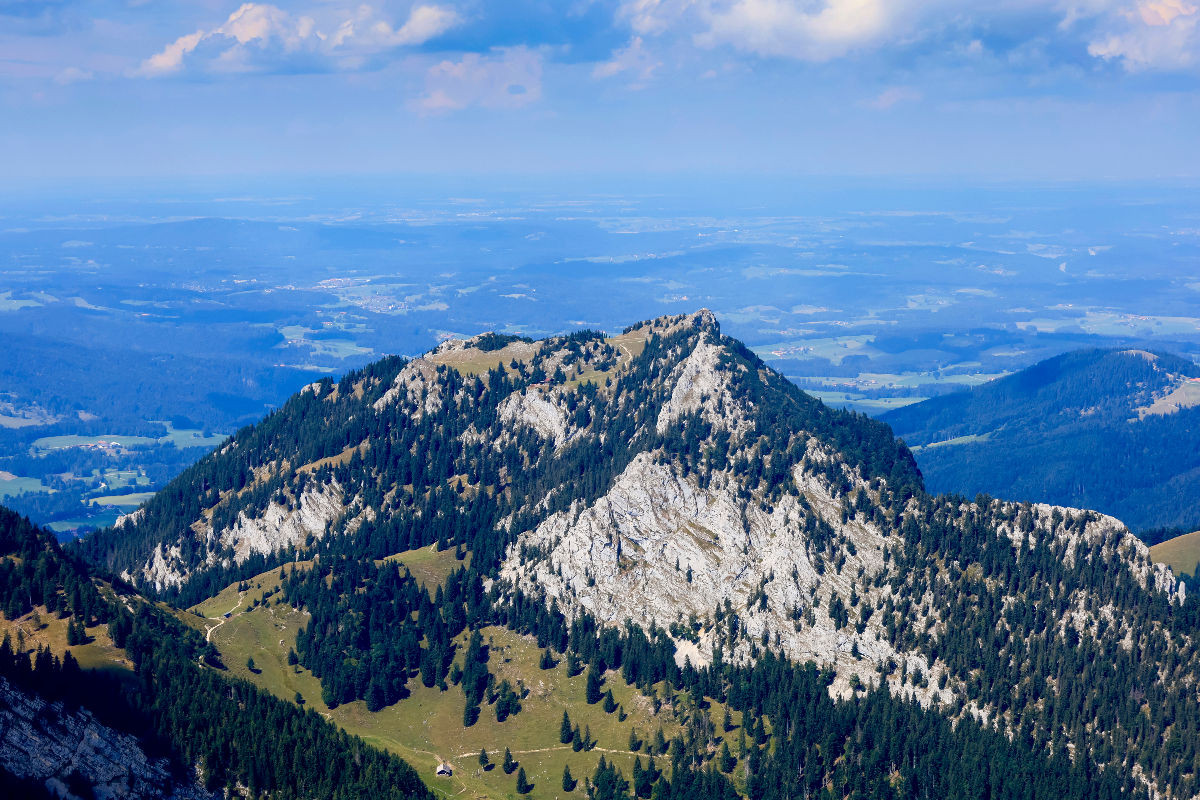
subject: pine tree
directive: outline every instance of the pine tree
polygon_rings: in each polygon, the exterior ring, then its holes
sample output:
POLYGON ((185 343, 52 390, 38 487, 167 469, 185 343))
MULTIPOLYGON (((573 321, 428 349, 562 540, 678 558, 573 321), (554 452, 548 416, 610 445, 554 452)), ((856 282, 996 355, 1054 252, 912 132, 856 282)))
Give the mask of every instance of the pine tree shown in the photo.
POLYGON ((532 790, 533 786, 528 781, 524 768, 520 767, 518 771, 516 783, 516 790, 518 794, 527 794, 532 790))
POLYGON ((567 711, 564 709, 560 730, 560 743, 565 744, 572 742, 573 732, 572 725, 567 711))
POLYGON ((661 727, 656 730, 654 738, 654 752, 658 754, 662 754, 666 752, 667 748, 667 744, 661 727))
POLYGON ((478 759, 478 762, 480 766, 486 769, 490 762, 486 749, 481 749, 478 759))
POLYGON ((722 742, 722 745, 719 757, 719 765, 722 772, 729 773, 733 770, 737 762, 736 758, 732 755, 726 742, 722 742))
POLYGON ((601 691, 601 677, 595 663, 588 667, 585 690, 585 699, 588 704, 592 705, 600 701, 602 696, 601 691))
POLYGON ((502 764, 502 768, 505 774, 511 774, 517 767, 517 763, 513 758, 511 753, 508 747, 506 747, 502 764))
POLYGON ((573 792, 577 784, 577 780, 574 779, 569 769, 569 765, 565 765, 562 778, 562 790, 565 792, 573 792))

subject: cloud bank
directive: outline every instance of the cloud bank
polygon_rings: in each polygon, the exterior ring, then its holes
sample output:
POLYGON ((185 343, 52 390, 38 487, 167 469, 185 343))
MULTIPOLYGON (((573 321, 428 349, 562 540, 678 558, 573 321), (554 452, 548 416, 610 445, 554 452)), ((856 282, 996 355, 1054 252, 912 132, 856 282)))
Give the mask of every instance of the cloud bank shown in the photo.
POLYGON ((407 20, 397 28, 379 17, 371 6, 361 6, 352 15, 339 21, 331 31, 322 31, 313 16, 294 15, 274 5, 259 3, 244 3, 218 27, 200 30, 181 36, 142 62, 132 73, 140 77, 159 77, 179 73, 189 67, 209 72, 292 71, 328 71, 360 69, 373 57, 397 48, 421 45, 445 33, 462 21, 456 11, 438 5, 420 5, 413 8, 407 20))

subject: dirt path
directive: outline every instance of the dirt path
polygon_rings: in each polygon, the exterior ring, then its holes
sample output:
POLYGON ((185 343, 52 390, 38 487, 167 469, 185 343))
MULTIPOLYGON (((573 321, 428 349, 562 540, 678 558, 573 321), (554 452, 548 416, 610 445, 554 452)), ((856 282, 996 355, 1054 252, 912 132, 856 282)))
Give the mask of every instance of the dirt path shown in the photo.
MULTIPOLYGON (((545 748, 511 751, 514 756, 519 755, 531 754, 573 749, 570 744, 545 748)), ((603 748, 597 746, 590 749, 592 750, 614 754, 643 755, 635 751, 603 748)), ((478 752, 460 754, 454 758, 460 759, 471 757, 478 757, 478 752)))
POLYGON ((245 597, 245 592, 239 594, 239 598, 238 602, 230 611, 218 618, 207 618, 218 623, 214 626, 206 626, 206 642, 211 642, 211 636, 214 631, 231 619, 233 614, 241 605, 245 597))

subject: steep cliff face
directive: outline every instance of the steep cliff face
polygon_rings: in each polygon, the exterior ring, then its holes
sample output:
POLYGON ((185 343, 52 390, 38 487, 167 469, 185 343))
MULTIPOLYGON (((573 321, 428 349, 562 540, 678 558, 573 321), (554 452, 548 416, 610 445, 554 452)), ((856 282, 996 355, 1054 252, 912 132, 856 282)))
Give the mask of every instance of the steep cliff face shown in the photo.
POLYGON ((200 564, 189 564, 184 560, 182 544, 159 544, 140 569, 126 569, 121 574, 125 580, 139 579, 148 583, 157 591, 181 585, 194 570, 221 564, 242 564, 252 555, 269 556, 285 548, 302 546, 310 539, 319 539, 326 533, 326 526, 346 513, 347 505, 339 486, 334 483, 285 493, 251 513, 240 510, 233 523, 219 530, 210 522, 202 519, 190 527, 192 532, 206 547, 206 556, 200 564))
POLYGON ((65 708, 62 703, 47 703, 43 698, 16 688, 5 679, 0 677, 0 768, 20 778, 40 782, 52 793, 64 797, 93 797, 99 800, 144 798, 148 800, 214 800, 221 795, 210 793, 198 784, 174 773, 165 759, 149 757, 136 737, 118 732, 98 722, 88 710, 65 708))
MULTIPOLYGON (((908 546, 904 525, 924 526, 931 515, 970 517, 1018 554, 1039 544, 1060 553, 1063 565, 1074 568, 1084 549, 1117 565, 1144 590, 1183 599, 1183 590, 1165 567, 1150 565, 1146 548, 1115 519, 1079 510, 989 501, 982 506, 959 499, 915 499, 837 448, 828 436, 804 428, 814 420, 785 412, 793 396, 767 371, 756 374, 730 343, 703 326, 690 351, 664 366, 667 398, 656 416, 657 433, 697 437, 682 456, 670 446, 640 452, 596 501, 576 503, 518 534, 507 551, 499 576, 515 590, 544 597, 571 616, 586 612, 609 625, 659 626, 676 638, 677 660, 708 665, 717 649, 725 660, 746 662, 767 649, 834 670, 833 694, 845 696, 856 686, 884 683, 924 704, 965 701, 984 717, 990 713, 936 655, 938 634, 959 624, 914 581, 896 556, 908 546), (921 588, 921 602, 912 605, 904 626, 924 632, 923 645, 897 636, 891 608, 908 604, 913 588, 921 588), (756 398, 746 385, 778 388, 774 396, 756 398), (764 414, 763 402, 772 402, 783 414, 764 414)), ((1100 586, 1097 592, 1077 591, 1066 600, 1075 610, 1062 623, 1083 635, 1117 619, 1100 586)), ((938 563, 946 554, 931 553, 931 581, 951 582, 971 561, 938 563)), ((1001 591, 1000 602, 1011 605, 1023 599, 1001 591)))

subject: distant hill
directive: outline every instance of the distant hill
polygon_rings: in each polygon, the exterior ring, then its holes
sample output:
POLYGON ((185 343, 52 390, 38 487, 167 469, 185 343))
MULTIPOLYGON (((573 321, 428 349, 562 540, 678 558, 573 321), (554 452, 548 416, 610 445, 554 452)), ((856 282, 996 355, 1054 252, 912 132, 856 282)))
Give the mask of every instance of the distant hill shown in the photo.
POLYGON ((1049 359, 1020 372, 961 393, 932 399, 881 416, 912 448, 931 492, 983 493, 1010 499, 1095 509, 1115 516, 1135 530, 1153 527, 1192 527, 1200 517, 1200 366, 1179 356, 1136 350, 1080 350, 1049 359))

